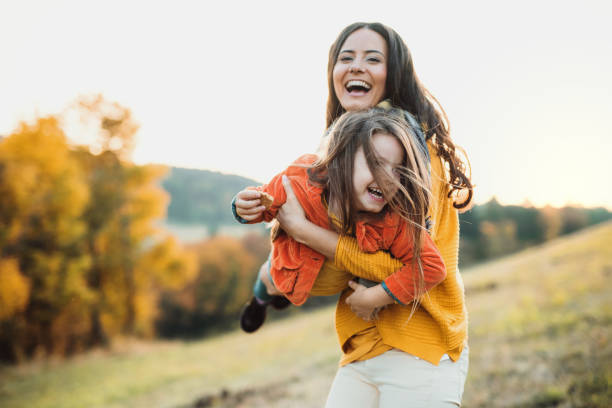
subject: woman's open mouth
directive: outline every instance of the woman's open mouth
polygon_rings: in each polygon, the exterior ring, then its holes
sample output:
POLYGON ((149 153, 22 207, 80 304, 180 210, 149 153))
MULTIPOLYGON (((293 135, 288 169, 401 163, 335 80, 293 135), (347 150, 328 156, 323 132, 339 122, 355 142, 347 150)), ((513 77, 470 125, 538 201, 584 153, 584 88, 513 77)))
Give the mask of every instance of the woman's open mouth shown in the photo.
POLYGON ((350 95, 361 95, 366 94, 371 90, 371 85, 361 80, 350 80, 345 84, 345 88, 350 95))

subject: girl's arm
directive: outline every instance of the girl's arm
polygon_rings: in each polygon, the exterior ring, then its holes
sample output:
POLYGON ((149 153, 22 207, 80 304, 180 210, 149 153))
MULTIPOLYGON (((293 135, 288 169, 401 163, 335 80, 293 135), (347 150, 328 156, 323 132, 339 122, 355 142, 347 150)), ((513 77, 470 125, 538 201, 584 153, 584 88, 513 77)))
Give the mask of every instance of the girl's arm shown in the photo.
MULTIPOLYGON (((374 254, 363 253, 358 248, 356 239, 344 236, 340 237, 337 233, 318 226, 308 221, 301 206, 294 194, 290 184, 287 180, 283 180, 283 184, 286 194, 286 201, 277 214, 277 219, 280 223, 282 228, 297 241, 306 245, 326 256, 327 260, 318 277, 311 291, 311 295, 331 295, 339 292, 347 288, 347 284, 353 276, 344 271, 349 271, 353 274, 371 280, 381 281, 404 265, 385 252, 381 251, 374 254), (353 253, 353 248, 357 248, 355 255, 359 256, 363 262, 353 262, 354 258, 348 254, 353 253), (341 258, 337 260, 336 255, 342 247, 348 248, 340 252, 341 258)), ((370 316, 376 307, 381 307, 394 301, 379 284, 372 288, 367 288, 367 305, 356 303, 351 305, 357 315, 361 317, 370 316)), ((348 303, 356 299, 348 298, 348 303)))
POLYGON ((339 235, 334 232, 315 225, 304 218, 302 209, 294 198, 289 185, 284 185, 287 192, 287 201, 277 214, 277 219, 280 223, 282 228, 297 241, 325 255, 327 259, 311 290, 310 295, 332 295, 346 289, 348 284, 355 292, 347 298, 346 302, 357 316, 365 320, 371 320, 376 310, 386 305, 394 303, 394 299, 390 296, 381 284, 368 288, 350 280, 353 275, 345 273, 348 269, 352 274, 371 280, 376 279, 378 275, 384 275, 376 281, 381 281, 399 269, 404 264, 382 251, 372 254, 361 252, 358 247, 356 239, 339 235), (362 258, 362 262, 354 262, 354 257, 341 257, 356 268, 350 269, 341 263, 337 257, 334 263, 336 248, 346 242, 349 248, 358 248, 355 254, 362 258))
MULTIPOLYGON (((398 303, 405 304, 409 303, 415 299, 419 293, 414 283, 417 277, 420 273, 418 265, 414 256, 414 243, 410 229, 414 228, 405 221, 401 226, 390 248, 391 254, 395 256, 405 264, 402 267, 383 281, 382 286, 398 303)), ((423 293, 428 291, 441 282, 446 278, 446 269, 442 258, 430 235, 421 229, 421 246, 419 258, 422 268, 423 277, 422 286, 423 293)))
POLYGON ((237 194, 232 201, 232 211, 234 216, 237 221, 243 224, 249 224, 258 223, 263 221, 270 222, 275 218, 279 210, 286 200, 285 190, 283 187, 283 180, 287 179, 288 185, 289 183, 284 171, 274 177, 268 184, 258 187, 248 187, 237 194), (273 197, 273 201, 268 209, 261 204, 261 192, 265 192, 273 197))
MULTIPOLYGON (((375 253, 365 253, 360 251, 356 239, 351 237, 341 236, 335 232, 316 225, 306 219, 304 211, 294 193, 288 179, 284 178, 283 185, 286 195, 286 201, 277 213, 276 217, 284 231, 299 242, 326 256, 328 262, 335 262, 338 266, 350 271, 353 275, 367 279, 381 281, 404 265, 383 250, 375 253), (352 255, 359 255, 359 263, 351 261, 352 255)), ((339 292, 347 286, 338 289, 339 292)))

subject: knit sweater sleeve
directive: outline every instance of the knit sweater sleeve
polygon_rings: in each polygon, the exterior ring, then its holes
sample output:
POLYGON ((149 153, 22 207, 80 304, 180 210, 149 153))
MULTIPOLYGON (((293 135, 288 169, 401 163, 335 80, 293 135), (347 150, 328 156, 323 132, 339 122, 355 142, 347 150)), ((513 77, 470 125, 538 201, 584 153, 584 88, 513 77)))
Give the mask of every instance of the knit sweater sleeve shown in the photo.
POLYGON ((340 236, 335 254, 335 264, 339 269, 348 271, 355 276, 373 281, 380 282, 382 281, 403 266, 402 262, 384 251, 379 251, 372 253, 365 253, 360 249, 356 238, 348 236, 340 236))
POLYGON ((311 296, 328 296, 336 294, 340 292, 348 287, 348 283, 353 277, 353 275, 345 269, 339 268, 335 262, 331 260, 326 260, 318 274, 310 293, 311 296))

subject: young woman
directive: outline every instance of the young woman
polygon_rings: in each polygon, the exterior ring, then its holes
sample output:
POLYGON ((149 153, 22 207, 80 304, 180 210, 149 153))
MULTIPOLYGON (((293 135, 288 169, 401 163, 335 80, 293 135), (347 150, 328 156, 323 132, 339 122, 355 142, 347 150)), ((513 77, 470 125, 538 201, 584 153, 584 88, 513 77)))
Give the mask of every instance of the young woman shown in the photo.
MULTIPOLYGON (((325 255, 327 259, 314 284, 310 294, 328 294, 343 290, 336 309, 336 328, 343 355, 328 400, 328 407, 358 406, 363 407, 425 406, 460 406, 468 366, 467 321, 462 280, 457 270, 459 240, 458 209, 466 208, 471 202, 472 186, 464 164, 457 154, 449 133, 446 115, 436 100, 422 85, 415 74, 411 56, 404 42, 395 31, 379 23, 355 23, 345 28, 330 48, 328 68, 329 96, 327 110, 328 127, 345 111, 365 109, 375 105, 392 106, 404 110, 407 118, 414 118, 420 123, 425 136, 431 161, 432 203, 429 214, 432 222, 431 235, 443 258, 446 268, 446 278, 424 295, 413 314, 409 307, 391 303, 372 320, 372 310, 391 300, 378 296, 380 287, 367 288, 348 281, 353 276, 380 281, 403 265, 382 250, 372 255, 361 251, 355 238, 339 234, 309 222, 287 183, 287 200, 276 216, 284 231, 298 241, 325 255)), ((246 219, 257 216, 262 210, 257 192, 243 191, 236 198, 237 213, 246 219)))

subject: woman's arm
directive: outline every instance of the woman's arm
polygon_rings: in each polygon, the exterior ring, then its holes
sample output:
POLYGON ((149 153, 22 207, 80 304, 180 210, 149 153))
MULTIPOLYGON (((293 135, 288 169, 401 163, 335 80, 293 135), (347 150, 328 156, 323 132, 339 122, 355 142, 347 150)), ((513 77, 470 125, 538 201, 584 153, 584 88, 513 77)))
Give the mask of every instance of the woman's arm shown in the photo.
POLYGON ((370 320, 375 309, 394 302, 380 284, 369 288, 350 281, 352 275, 346 273, 347 269, 355 275, 371 280, 381 281, 404 265, 382 250, 374 254, 368 254, 361 252, 358 248, 356 239, 344 236, 340 237, 337 233, 315 225, 307 220, 300 204, 295 196, 288 180, 283 179, 283 184, 286 194, 286 201, 277 214, 277 219, 280 223, 282 228, 297 241, 304 244, 321 253, 328 258, 317 279, 311 291, 311 295, 331 295, 346 289, 347 284, 358 291, 347 298, 347 302, 359 317, 370 320), (348 255, 355 249, 356 257, 348 255), (335 257, 340 250, 340 258, 335 257))
MULTIPOLYGON (((354 310, 359 316, 367 319, 372 309, 396 302, 406 304, 412 301, 416 295, 413 283, 414 276, 418 273, 417 266, 412 259, 411 243, 405 230, 400 230, 391 252, 401 260, 395 259, 385 252, 381 251, 373 254, 364 253, 358 246, 355 238, 341 237, 334 232, 316 226, 305 219, 300 204, 294 199, 290 184, 284 184, 287 200, 284 208, 279 211, 278 218, 284 229, 298 241, 313 248, 331 258, 333 248, 335 264, 344 270, 348 270, 355 275, 366 279, 384 283, 368 288, 352 285, 353 289, 360 287, 347 301, 351 306, 362 310, 354 310)), ((423 267, 425 292, 444 280, 446 274, 444 264, 436 247, 428 233, 424 235, 420 259, 423 267)), ((343 286, 334 289, 343 290, 345 281, 338 281, 343 286)), ((325 279, 327 284, 331 279, 325 279)), ((318 287, 315 282, 315 292, 318 287)))
POLYGON ((360 250, 355 238, 340 235, 333 231, 317 226, 306 219, 304 212, 292 189, 288 180, 283 180, 283 184, 286 194, 286 201, 277 214, 277 219, 280 223, 283 230, 297 241, 308 246, 326 256, 329 261, 334 261, 338 268, 349 271, 355 276, 380 282, 403 266, 403 263, 394 258, 386 252, 380 251, 373 253, 365 253, 360 250))
POLYGON ((279 222, 283 230, 298 242, 310 247, 323 255, 329 260, 334 261, 336 247, 339 239, 339 235, 332 231, 316 225, 309 221, 306 217, 302 207, 294 193, 290 183, 287 177, 283 176, 282 181, 286 196, 286 200, 277 213, 276 218, 279 222))

